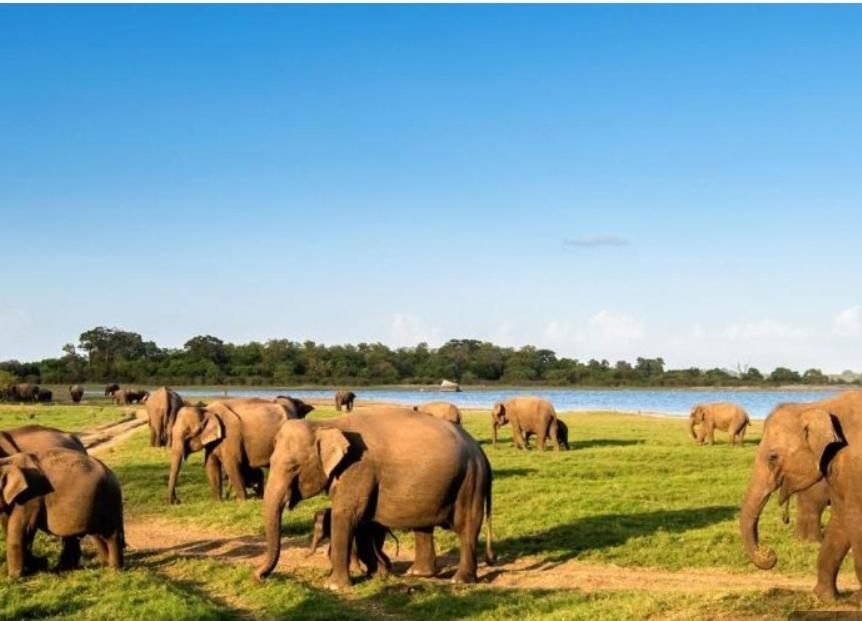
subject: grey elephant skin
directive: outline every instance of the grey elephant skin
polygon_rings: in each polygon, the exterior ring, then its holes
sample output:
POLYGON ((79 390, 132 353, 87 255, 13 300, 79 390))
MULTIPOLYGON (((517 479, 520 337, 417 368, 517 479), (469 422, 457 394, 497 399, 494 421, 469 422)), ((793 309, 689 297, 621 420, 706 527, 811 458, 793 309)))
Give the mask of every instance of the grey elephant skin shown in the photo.
POLYGON ((220 500, 222 496, 222 471, 226 472, 232 490, 237 499, 243 500, 247 499, 246 488, 252 482, 262 489, 262 473, 259 469, 269 465, 279 427, 291 417, 287 406, 272 401, 260 399, 229 399, 211 403, 204 407, 182 407, 178 412, 171 433, 171 462, 168 486, 168 503, 179 504, 176 488, 182 462, 193 452, 205 450, 205 466, 211 493, 214 499, 220 500))
POLYGON ((512 427, 513 441, 516 448, 527 449, 526 434, 532 434, 536 436, 539 450, 544 450, 546 441, 550 439, 556 451, 560 451, 560 445, 558 437, 558 421, 556 413, 553 407, 547 400, 536 397, 515 397, 513 399, 495 404, 492 411, 492 425, 493 443, 496 447, 499 428, 510 423, 512 427))
POLYGON ((76 384, 69 387, 69 392, 72 403, 80 403, 84 395, 84 388, 76 384))
MULTIPOLYGON (((778 560, 773 550, 760 547, 757 527, 762 510, 772 493, 780 491, 779 503, 783 504, 790 496, 809 490, 825 479, 832 508, 831 518, 825 531, 818 556, 816 594, 823 600, 832 600, 837 596, 836 577, 840 566, 848 551, 853 550, 855 559, 862 558, 862 488, 857 484, 862 478, 862 391, 847 391, 833 398, 811 403, 784 404, 777 407, 765 421, 763 434, 757 453, 751 481, 741 508, 740 532, 745 552, 756 566, 762 569, 772 569, 778 560)), ((861 565, 857 560, 857 577, 862 578, 861 565)))
POLYGON ((336 410, 340 412, 343 406, 349 413, 353 410, 354 402, 356 397, 355 392, 344 390, 336 391, 335 398, 335 402, 336 410))
POLYGON ((146 401, 145 405, 150 433, 150 447, 158 447, 169 446, 171 442, 171 433, 178 412, 183 406, 183 400, 179 394, 167 387, 160 387, 152 392, 146 401))
POLYGON ((373 522, 387 528, 414 530, 417 534, 416 566, 429 563, 424 554, 433 553, 433 545, 428 545, 435 527, 450 528, 458 534, 460 541, 460 559, 453 581, 473 583, 476 579, 476 550, 483 517, 487 516, 486 560, 491 563, 491 507, 492 473, 487 458, 477 443, 460 427, 407 408, 380 408, 320 421, 298 420, 286 421, 279 431, 264 494, 263 513, 266 535, 266 554, 255 575, 261 580, 276 567, 281 547, 280 526, 284 507, 293 508, 301 501, 327 490, 332 508, 330 557, 332 572, 328 582, 330 589, 350 586, 349 568, 350 546, 358 526, 373 522), (422 451, 422 459, 404 459, 407 454, 422 451))
POLYGON ((9 577, 17 577, 36 568, 28 552, 37 530, 62 538, 63 546, 57 570, 74 569, 80 565, 80 537, 91 534, 95 539, 98 556, 114 569, 122 569, 124 543, 122 497, 119 482, 111 471, 100 461, 78 451, 59 448, 35 453, 20 453, 0 460, 0 511, 7 517, 4 521, 7 566, 9 577))
POLYGON ((713 446, 715 439, 715 429, 729 433, 731 445, 737 444, 742 447, 745 433, 750 423, 749 417, 745 410, 736 404, 720 402, 694 405, 689 415, 689 432, 692 438, 699 444, 707 443, 713 446))

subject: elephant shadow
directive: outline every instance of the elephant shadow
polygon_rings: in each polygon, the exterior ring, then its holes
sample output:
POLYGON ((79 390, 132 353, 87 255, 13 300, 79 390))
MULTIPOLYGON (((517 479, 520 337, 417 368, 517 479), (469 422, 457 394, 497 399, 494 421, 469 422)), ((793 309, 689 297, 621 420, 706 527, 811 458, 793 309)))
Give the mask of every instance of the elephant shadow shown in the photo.
POLYGON ((731 519, 737 514, 738 506, 709 506, 705 507, 674 510, 662 510, 638 513, 597 515, 584 517, 568 523, 555 526, 543 532, 497 540, 495 546, 498 556, 510 559, 528 556, 544 557, 536 565, 544 567, 548 561, 563 562, 577 557, 587 551, 614 547, 624 544, 630 540, 650 535, 659 531, 677 533, 700 528, 731 519))
POLYGON ((569 441, 571 450, 580 450, 592 448, 613 447, 620 447, 644 444, 644 440, 634 439, 622 439, 600 438, 594 439, 569 441))
POLYGON ((504 478, 524 476, 537 472, 537 469, 533 468, 502 468, 493 470, 493 477, 495 480, 504 478))

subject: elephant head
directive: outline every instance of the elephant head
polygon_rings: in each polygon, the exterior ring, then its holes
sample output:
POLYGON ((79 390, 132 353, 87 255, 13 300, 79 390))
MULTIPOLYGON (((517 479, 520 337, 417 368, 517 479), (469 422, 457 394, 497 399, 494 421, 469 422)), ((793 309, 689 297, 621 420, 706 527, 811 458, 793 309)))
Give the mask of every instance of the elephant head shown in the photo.
POLYGON ((224 423, 219 411, 197 407, 183 407, 178 411, 171 435, 171 463, 168 487, 168 503, 173 504, 180 504, 175 492, 177 480, 182 463, 190 454, 201 450, 220 441, 224 436, 224 423))
POLYGON ((271 573, 277 563, 280 554, 281 520, 285 506, 291 509, 302 500, 315 496, 328 487, 334 472, 348 454, 350 444, 343 432, 335 428, 316 425, 304 420, 288 420, 280 427, 270 462, 270 472, 264 492, 263 512, 266 535, 266 551, 263 561, 254 574, 259 581, 271 573))
POLYGON ((493 406, 492 413, 492 422, 493 444, 496 448, 497 440, 497 435, 498 428, 508 423, 508 420, 505 406, 502 402, 498 402, 493 406))
POLYGON ((286 408, 288 415, 288 419, 304 419, 310 412, 314 410, 313 406, 297 398, 289 396, 279 395, 273 400, 286 408))
POLYGON ((9 507, 17 501, 20 502, 36 496, 43 495, 51 491, 38 464, 34 458, 27 454, 19 454, 0 459, 0 513, 5 513, 9 507))
POLYGON ((695 431, 695 426, 704 422, 704 407, 697 405, 691 409, 689 420, 689 429, 691 437, 696 440, 698 437, 695 431))
POLYGON ((744 548, 751 561, 760 569, 771 569, 776 564, 777 558, 773 550, 767 548, 763 550, 759 547, 758 530, 759 517, 771 494, 780 489, 779 503, 784 504, 793 494, 806 490, 824 477, 829 460, 843 441, 837 419, 824 409, 814 407, 801 409, 790 406, 779 406, 766 420, 763 434, 756 457, 752 478, 741 508, 740 521, 740 532, 744 548))

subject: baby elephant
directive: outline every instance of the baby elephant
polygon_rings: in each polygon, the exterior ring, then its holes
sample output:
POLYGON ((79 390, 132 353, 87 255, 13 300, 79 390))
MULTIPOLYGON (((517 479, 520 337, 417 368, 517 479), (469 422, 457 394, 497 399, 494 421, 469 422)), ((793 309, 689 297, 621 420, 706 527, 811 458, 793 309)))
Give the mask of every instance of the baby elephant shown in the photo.
POLYGON ((714 433, 716 429, 729 433, 731 445, 738 443, 741 447, 747 427, 751 424, 749 417, 744 409, 734 403, 709 403, 695 405, 690 413, 689 428, 691 436, 698 444, 703 444, 706 440, 710 445, 714 445, 714 433), (696 432, 695 427, 699 425, 700 429, 696 432))
MULTIPOLYGON (((357 525, 355 533, 355 545, 351 545, 351 567, 357 570, 361 570, 360 563, 365 566, 366 575, 380 574, 385 575, 391 571, 391 560, 385 553, 383 549, 387 532, 396 543, 396 556, 398 552, 398 539, 391 530, 375 523, 357 525)), ((308 555, 313 554, 321 543, 329 539, 331 534, 331 508, 316 511, 314 518, 314 523, 312 541, 308 555)))
MULTIPOLYGON (((568 439, 568 428, 566 424, 562 419, 557 419, 557 431, 556 436, 559 443, 560 447, 568 451, 570 447, 568 439)), ((525 446, 529 449, 529 440, 534 435, 533 432, 525 432, 525 446)))
POLYGON ((17 577, 40 568, 45 562, 29 553, 37 528, 63 539, 63 548, 56 570, 73 569, 79 567, 81 558, 80 538, 85 535, 94 535, 99 558, 115 569, 123 568, 124 538, 121 487, 114 474, 101 461, 82 453, 68 449, 57 448, 34 453, 21 453, 0 459, 0 509, 5 533, 7 568, 10 577, 17 577))

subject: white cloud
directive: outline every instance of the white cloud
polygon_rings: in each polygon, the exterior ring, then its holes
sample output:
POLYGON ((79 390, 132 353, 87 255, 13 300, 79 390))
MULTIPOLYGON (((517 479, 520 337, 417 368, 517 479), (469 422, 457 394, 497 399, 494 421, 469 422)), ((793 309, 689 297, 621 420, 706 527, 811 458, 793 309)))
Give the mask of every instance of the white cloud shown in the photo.
POLYGON ((436 345, 439 341, 439 330, 427 326, 423 319, 417 315, 409 313, 396 313, 393 317, 390 327, 390 334, 394 345, 399 346, 413 346, 421 342, 425 342, 431 345, 436 345))
POLYGON ((624 313, 602 310, 591 317, 585 322, 579 324, 560 320, 553 320, 547 323, 543 335, 544 344, 565 355, 573 355, 583 357, 614 357, 624 355, 637 348, 632 345, 645 339, 645 332, 643 324, 639 319, 624 313))
POLYGON ((603 310, 589 319, 589 332, 592 337, 602 341, 608 341, 623 342, 642 339, 644 335, 644 329, 641 321, 628 315, 603 310))
POLYGON ((862 331, 862 317, 860 317, 860 305, 854 305, 838 313, 833 320, 832 329, 832 333, 837 336, 844 337, 858 337, 862 331))
POLYGON ((731 341, 776 340, 801 340, 811 337, 811 332, 801 328, 787 325, 770 319, 747 323, 738 323, 728 326, 721 335, 731 341))

